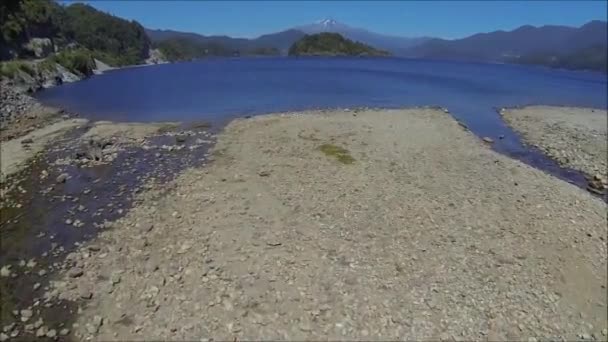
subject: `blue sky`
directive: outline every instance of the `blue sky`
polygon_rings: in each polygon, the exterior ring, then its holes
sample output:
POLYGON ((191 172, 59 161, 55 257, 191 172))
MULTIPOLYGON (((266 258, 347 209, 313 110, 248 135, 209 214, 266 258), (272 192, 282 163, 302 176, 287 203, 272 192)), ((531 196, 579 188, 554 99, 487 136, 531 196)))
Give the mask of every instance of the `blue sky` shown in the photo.
POLYGON ((510 30, 526 24, 538 25, 555 24, 579 26, 593 19, 606 20, 608 5, 606 0, 592 1, 132 1, 107 1, 95 0, 86 2, 99 9, 124 18, 133 19, 150 28, 179 30, 207 34, 224 34, 237 37, 254 37, 262 34, 275 32, 330 17, 343 23, 381 33, 405 36, 432 36, 446 38, 461 38, 475 33, 499 30, 510 30))

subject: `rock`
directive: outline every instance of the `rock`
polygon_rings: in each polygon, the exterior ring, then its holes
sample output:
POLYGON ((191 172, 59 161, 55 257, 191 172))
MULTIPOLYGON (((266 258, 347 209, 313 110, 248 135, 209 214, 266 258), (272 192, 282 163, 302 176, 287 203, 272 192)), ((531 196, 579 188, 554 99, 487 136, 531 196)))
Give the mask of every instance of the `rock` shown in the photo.
POLYGON ((267 177, 271 175, 270 171, 266 170, 262 170, 264 171, 261 171, 257 174, 261 177, 267 177))
POLYGON ((41 269, 40 271, 39 269, 38 275, 41 276, 41 277, 46 275, 47 271, 45 269, 41 269))
POLYGON ((37 264, 34 259, 31 259, 27 262, 26 267, 30 268, 30 269, 35 267, 37 264))
POLYGON ((68 178, 68 174, 67 173, 63 173, 61 174, 56 178, 56 182, 59 183, 65 183, 68 178))
POLYGON ((86 325, 87 332, 91 333, 90 334, 97 334, 100 328, 103 324, 103 319, 101 316, 95 315, 97 316, 94 316, 92 321, 86 325))
POLYGON ((44 322, 43 322, 42 318, 39 318, 34 324, 33 326, 35 330, 36 329, 37 329, 43 326, 44 322))
POLYGON ((494 140, 492 138, 488 137, 483 137, 483 141, 487 143, 491 143, 490 144, 494 142, 494 140))
POLYGON ((33 315, 33 314, 32 310, 28 309, 24 309, 20 311, 21 319, 24 323, 25 322, 30 319, 33 315))
POLYGON ((41 285, 40 283, 35 283, 33 286, 33 290, 35 291, 39 289, 41 285))
POLYGON ((35 37, 30 39, 26 44, 24 44, 23 48, 31 53, 34 57, 39 58, 45 58, 54 51, 54 47, 51 39, 47 38, 39 38, 35 37))
POLYGON ((110 278, 112 285, 114 285, 120 283, 121 279, 121 278, 120 274, 116 273, 113 273, 110 278))
POLYGON ((3 277, 9 277, 11 273, 10 269, 11 267, 11 265, 4 265, 0 270, 0 276, 3 277))
POLYGON ((47 332, 47 328, 43 326, 39 328, 38 329, 36 332, 36 337, 42 337, 46 336, 47 332))
POLYGON ((101 249, 101 247, 97 245, 93 244, 87 247, 89 251, 96 252, 100 251, 101 249))
POLYGON ((57 335, 57 333, 55 329, 51 329, 46 333, 46 337, 51 338, 55 338, 57 335))
POLYGON ((499 135, 499 139, 501 139, 501 140, 505 138, 505 135, 499 135))
POLYGON ((176 135, 175 138, 177 143, 184 143, 187 139, 188 138, 184 135, 176 135))
POLYGON ((72 223, 74 222, 70 219, 66 219, 65 224, 70 225, 74 224, 72 223))
POLYGON ((3 332, 7 333, 11 332, 14 328, 16 324, 14 323, 10 323, 12 324, 9 324, 3 327, 3 332))
POLYGON ((60 330, 59 335, 62 336, 67 336, 70 332, 71 331, 67 328, 62 328, 64 329, 60 330))
POLYGON ((276 240, 269 240, 265 243, 269 246, 276 247, 276 246, 280 246, 282 243, 280 241, 276 240))
POLYGON ((73 278, 77 278, 83 275, 83 273, 84 273, 82 269, 78 267, 74 267, 70 269, 67 274, 68 274, 69 277, 73 278))
POLYGON ((27 139, 23 139, 21 142, 21 144, 25 145, 28 144, 32 144, 33 142, 34 141, 30 138, 25 138, 27 139))
POLYGON ((4 333, 0 333, 0 342, 3 342, 8 340, 9 338, 9 336, 8 335, 4 333))
POLYGON ((142 233, 147 233, 151 231, 154 227, 154 225, 150 223, 146 224, 143 224, 141 228, 142 233))
POLYGON ((93 293, 90 291, 85 289, 81 289, 80 292, 80 298, 85 299, 91 299, 93 297, 93 293))

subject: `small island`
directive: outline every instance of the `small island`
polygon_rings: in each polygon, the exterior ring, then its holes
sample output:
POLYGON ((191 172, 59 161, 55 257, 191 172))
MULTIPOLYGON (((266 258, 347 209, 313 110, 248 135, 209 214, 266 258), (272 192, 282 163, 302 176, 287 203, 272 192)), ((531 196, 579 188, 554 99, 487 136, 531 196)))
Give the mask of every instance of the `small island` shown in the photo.
POLYGON ((325 32, 317 34, 306 35, 292 45, 288 51, 289 56, 390 56, 388 52, 380 50, 368 45, 348 39, 337 33, 332 33, 325 32))

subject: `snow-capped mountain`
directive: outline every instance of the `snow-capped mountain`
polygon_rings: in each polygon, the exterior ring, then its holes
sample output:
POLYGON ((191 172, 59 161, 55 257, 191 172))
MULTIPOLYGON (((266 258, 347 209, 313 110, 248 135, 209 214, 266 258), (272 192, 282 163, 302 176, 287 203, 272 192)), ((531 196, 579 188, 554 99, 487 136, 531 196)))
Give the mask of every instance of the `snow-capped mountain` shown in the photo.
POLYGON ((314 34, 324 32, 329 32, 338 33, 349 39, 361 42, 383 50, 387 50, 397 55, 412 47, 420 44, 430 39, 426 37, 403 37, 386 35, 369 31, 364 29, 352 27, 330 18, 316 21, 312 24, 295 27, 294 29, 301 31, 308 34, 314 34))

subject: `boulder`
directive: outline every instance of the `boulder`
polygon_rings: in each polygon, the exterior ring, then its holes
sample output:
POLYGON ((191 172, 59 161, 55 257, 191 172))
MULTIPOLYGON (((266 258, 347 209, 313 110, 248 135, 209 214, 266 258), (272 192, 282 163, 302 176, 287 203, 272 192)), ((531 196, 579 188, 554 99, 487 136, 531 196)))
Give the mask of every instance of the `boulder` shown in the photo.
POLYGON ((54 51, 54 47, 52 41, 48 38, 31 38, 28 43, 24 44, 24 49, 25 49, 31 52, 34 57, 38 58, 44 58, 50 55, 54 51))

